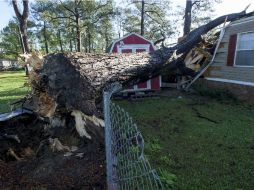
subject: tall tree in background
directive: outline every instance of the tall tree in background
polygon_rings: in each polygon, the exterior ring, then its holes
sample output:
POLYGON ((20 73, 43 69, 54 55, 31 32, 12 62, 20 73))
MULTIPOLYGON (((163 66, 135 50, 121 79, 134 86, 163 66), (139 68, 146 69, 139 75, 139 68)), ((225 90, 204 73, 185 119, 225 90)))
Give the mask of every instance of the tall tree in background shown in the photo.
MULTIPOLYGON (((21 33, 19 29, 19 22, 18 20, 15 16, 13 19, 9 21, 8 25, 1 30, 0 35, 0 42, 1 56, 2 58, 6 58, 17 59, 19 54, 25 53, 24 48, 22 41, 22 37, 21 33)), ((38 45, 37 41, 37 37, 34 32, 35 25, 34 22, 33 22, 29 20, 27 24, 27 33, 29 37, 29 44, 30 48, 38 49, 37 45, 38 45)))
POLYGON ((141 31, 140 33, 143 37, 144 35, 144 23, 145 9, 145 1, 143 0, 141 2, 141 31))
POLYGON ((50 37, 48 29, 49 22, 48 24, 47 15, 48 11, 50 11, 52 7, 52 3, 48 1, 43 1, 39 0, 35 2, 37 3, 32 4, 31 7, 31 14, 34 21, 35 22, 36 22, 37 35, 39 39, 39 40, 44 48, 45 53, 48 54, 49 52, 50 46, 49 48, 50 39, 49 39, 50 37))
POLYGON ((211 14, 214 10, 213 9, 214 4, 216 3, 220 3, 222 1, 220 0, 186 0, 186 4, 184 18, 184 25, 183 34, 184 36, 188 34, 191 30, 191 27, 193 23, 197 25, 198 26, 202 24, 206 23, 211 20, 211 14))
POLYGON ((73 1, 67 0, 63 1, 57 0, 55 2, 43 0, 38 0, 31 5, 32 19, 36 22, 37 26, 34 32, 37 32, 38 40, 39 38, 40 48, 45 52, 66 52, 71 51, 100 52, 105 51, 106 46, 111 42, 114 34, 113 31, 113 26, 111 21, 114 15, 113 7, 113 3, 109 0, 105 3, 104 1, 97 1, 93 0, 87 1, 73 1))
POLYGON ((82 18, 83 21, 82 26, 85 30, 83 34, 84 42, 86 42, 82 45, 85 47, 86 52, 92 52, 100 49, 100 44, 101 44, 105 47, 103 44, 107 44, 110 42, 108 41, 112 39, 112 34, 111 32, 113 27, 110 21, 113 18, 114 14, 113 5, 112 1, 108 0, 106 3, 102 1, 87 1, 87 2, 83 4, 82 11, 83 9, 84 14, 82 18), (104 37, 101 36, 103 35, 104 37))
MULTIPOLYGON (((75 33, 75 43, 76 51, 80 52, 83 46, 82 43, 83 41, 85 43, 85 50, 90 53, 93 45, 94 28, 96 28, 96 24, 105 17, 113 13, 112 3, 113 2, 109 0, 105 2, 92 0, 88 1, 77 0, 73 1, 68 0, 64 1, 59 0, 57 5, 55 7, 55 11, 48 16, 53 20, 58 20, 58 22, 62 24, 65 22, 63 30, 67 31, 67 30, 71 31, 75 33), (83 40, 82 37, 88 38, 83 40)), ((61 40, 62 32, 60 29, 58 35, 61 40)), ((70 43, 70 47, 72 50, 72 40, 68 40, 70 43)), ((62 40, 59 41, 62 42, 62 40)))
POLYGON ((21 41, 22 41, 19 29, 19 25, 17 20, 13 20, 12 22, 11 20, 5 28, 4 27, 0 34, 0 48, 2 51, 0 58, 17 58, 19 54, 23 52, 22 45, 21 41))
MULTIPOLYGON (((80 8, 81 6, 82 1, 80 0, 76 0, 72 1, 59 1, 53 5, 54 12, 50 14, 48 14, 49 17, 51 22, 57 22, 59 25, 68 23, 65 29, 70 28, 68 27, 74 28, 76 29, 72 31, 76 33, 75 34, 75 36, 77 44, 77 51, 80 52, 81 50, 81 22, 82 12, 80 8)), ((57 34, 60 45, 60 48, 62 52, 63 50, 62 32, 60 28, 58 28, 57 34)))
POLYGON ((112 22, 111 22, 109 17, 107 17, 102 20, 101 21, 98 28, 99 28, 98 32, 100 35, 101 40, 98 40, 99 44, 97 45, 101 44, 101 47, 98 47, 102 50, 106 50, 107 48, 113 40, 114 33, 113 30, 113 26, 112 22))
POLYGON ((27 24, 29 13, 29 8, 28 3, 29 5, 29 0, 24 0, 22 1, 23 5, 23 10, 22 15, 19 9, 17 4, 17 0, 12 0, 12 4, 17 18, 19 22, 19 26, 22 38, 22 42, 24 47, 24 53, 29 53, 30 51, 28 41, 27 28, 27 24))
POLYGON ((190 31, 191 27, 191 18, 192 4, 192 0, 186 0, 185 14, 184 17, 184 23, 183 36, 187 35, 190 31))
POLYGON ((132 32, 139 33, 144 36, 154 41, 155 44, 162 42, 168 37, 172 35, 173 31, 172 26, 173 26, 169 18, 170 18, 171 2, 170 0, 160 1, 152 0, 148 1, 142 0, 138 0, 136 1, 131 1, 131 3, 127 4, 126 8, 124 8, 120 17, 123 18, 122 27, 125 32, 132 32))

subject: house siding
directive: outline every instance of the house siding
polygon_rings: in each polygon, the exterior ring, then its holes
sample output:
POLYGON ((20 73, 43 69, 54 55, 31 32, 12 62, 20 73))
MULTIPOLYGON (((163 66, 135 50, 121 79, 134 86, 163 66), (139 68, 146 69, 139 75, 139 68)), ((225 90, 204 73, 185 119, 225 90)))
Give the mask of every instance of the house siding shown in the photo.
POLYGON ((254 87, 252 86, 236 84, 222 82, 212 81, 202 79, 198 79, 200 80, 196 83, 196 85, 199 84, 203 86, 205 86, 210 89, 221 89, 226 90, 232 93, 236 97, 241 100, 243 100, 254 103, 254 95, 253 97, 254 91, 254 87))
POLYGON ((241 20, 232 23, 226 28, 224 36, 217 52, 214 61, 213 65, 209 68, 205 74, 205 77, 214 78, 218 78, 232 80, 247 82, 251 82, 254 83, 254 67, 247 67, 231 66, 227 66, 227 62, 228 50, 229 40, 230 36, 234 34, 247 32, 252 31, 254 32, 254 17, 250 18, 241 20))

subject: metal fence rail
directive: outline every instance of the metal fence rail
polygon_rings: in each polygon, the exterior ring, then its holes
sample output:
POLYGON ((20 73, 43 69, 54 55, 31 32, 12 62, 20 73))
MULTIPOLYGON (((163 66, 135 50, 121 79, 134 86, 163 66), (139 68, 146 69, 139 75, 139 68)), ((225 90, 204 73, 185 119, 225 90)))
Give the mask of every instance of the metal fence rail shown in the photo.
POLYGON ((160 180, 155 170, 153 170, 144 155, 144 141, 142 136, 140 132, 138 131, 137 126, 133 121, 129 114, 117 105, 111 102, 111 98, 112 94, 121 90, 121 84, 113 84, 104 91, 104 102, 105 136, 106 149, 107 171, 107 182, 109 190, 153 190, 162 189, 162 185, 160 180))

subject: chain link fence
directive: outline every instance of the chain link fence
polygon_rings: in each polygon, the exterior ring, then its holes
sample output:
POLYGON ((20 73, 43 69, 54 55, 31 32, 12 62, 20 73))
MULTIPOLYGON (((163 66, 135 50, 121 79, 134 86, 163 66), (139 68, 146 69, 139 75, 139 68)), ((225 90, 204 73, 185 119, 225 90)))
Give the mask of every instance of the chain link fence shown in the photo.
POLYGON ((122 88, 121 84, 115 83, 109 87, 105 89, 104 94, 105 139, 106 147, 107 175, 108 190, 156 190, 163 189, 161 182, 155 170, 153 170, 144 155, 144 141, 141 133, 138 131, 137 126, 127 112, 111 101, 111 97, 114 93, 119 92, 122 88))

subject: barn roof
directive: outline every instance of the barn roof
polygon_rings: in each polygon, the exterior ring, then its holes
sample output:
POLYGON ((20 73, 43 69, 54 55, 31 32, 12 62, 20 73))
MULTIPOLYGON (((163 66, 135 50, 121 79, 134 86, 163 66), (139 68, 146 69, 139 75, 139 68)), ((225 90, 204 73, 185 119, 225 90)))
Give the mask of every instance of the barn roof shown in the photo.
POLYGON ((120 41, 123 40, 123 39, 128 37, 132 35, 136 35, 138 37, 143 39, 152 45, 155 50, 155 48, 153 42, 140 35, 136 33, 132 32, 133 33, 129 33, 118 39, 112 42, 108 48, 106 49, 106 53, 108 53, 112 52, 112 50, 115 44, 120 41))

